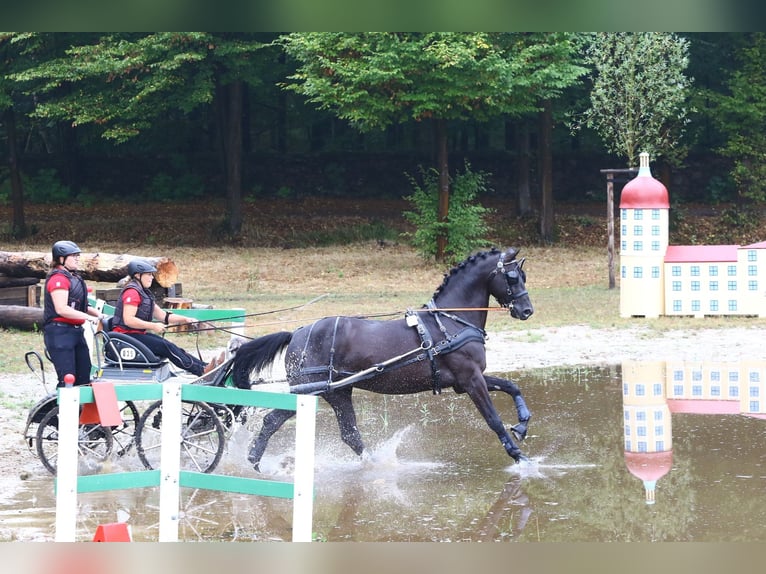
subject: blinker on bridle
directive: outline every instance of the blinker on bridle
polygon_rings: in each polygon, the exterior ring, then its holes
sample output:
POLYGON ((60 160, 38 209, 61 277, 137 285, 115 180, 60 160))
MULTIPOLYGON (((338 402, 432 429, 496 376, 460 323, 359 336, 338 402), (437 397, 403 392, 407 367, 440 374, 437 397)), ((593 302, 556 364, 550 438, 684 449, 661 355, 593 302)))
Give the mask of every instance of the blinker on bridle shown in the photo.
POLYGON ((510 300, 508 303, 499 302, 503 306, 513 306, 513 301, 529 294, 526 289, 514 295, 512 287, 518 284, 520 279, 525 282, 526 280, 526 275, 522 268, 526 258, 517 261, 515 258, 510 261, 505 261, 506 252, 502 252, 499 257, 496 268, 490 274, 489 278, 490 282, 500 271, 505 276, 507 285, 506 292, 510 300), (513 266, 506 271, 504 266, 513 266))

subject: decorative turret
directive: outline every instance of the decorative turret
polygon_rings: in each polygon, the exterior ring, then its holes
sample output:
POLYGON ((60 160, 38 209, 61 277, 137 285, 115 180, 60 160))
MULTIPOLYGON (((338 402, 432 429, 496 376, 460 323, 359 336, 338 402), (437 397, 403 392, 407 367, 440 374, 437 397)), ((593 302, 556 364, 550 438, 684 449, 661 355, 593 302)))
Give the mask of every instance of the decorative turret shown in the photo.
POLYGON ((638 316, 655 318, 664 313, 664 261, 669 239, 669 203, 667 190, 663 184, 652 177, 649 165, 649 155, 645 152, 640 154, 640 163, 638 175, 623 187, 620 202, 620 254, 621 260, 620 315, 624 317, 638 316))
POLYGON ((640 154, 640 160, 639 171, 636 177, 625 185, 621 194, 620 209, 635 208, 648 208, 669 209, 668 191, 664 185, 652 176, 649 164, 649 154, 645 152, 640 154))

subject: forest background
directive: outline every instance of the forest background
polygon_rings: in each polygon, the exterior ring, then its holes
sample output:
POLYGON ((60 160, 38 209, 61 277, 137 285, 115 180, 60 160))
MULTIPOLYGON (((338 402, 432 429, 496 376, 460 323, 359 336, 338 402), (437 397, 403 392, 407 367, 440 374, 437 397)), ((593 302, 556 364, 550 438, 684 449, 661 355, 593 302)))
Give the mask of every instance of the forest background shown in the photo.
MULTIPOLYGON (((436 168, 439 123, 426 116, 384 116, 375 126, 359 118, 340 117, 339 110, 295 92, 299 62, 279 41, 285 35, 262 33, 190 34, 5 33, 0 44, 4 74, 0 83, 0 147, 8 162, 0 168, 0 202, 6 215, 0 224, 0 237, 10 248, 16 239, 46 243, 60 238, 62 230, 47 219, 65 205, 93 215, 72 221, 67 234, 76 241, 136 240, 169 245, 297 246, 305 241, 326 244, 362 239, 401 239, 400 231, 381 219, 341 226, 324 235, 322 222, 355 210, 375 212, 375 207, 359 207, 361 200, 386 201, 404 208, 418 170, 436 168), (205 212, 204 223, 179 227, 165 214, 164 225, 139 232, 127 226, 99 226, 99 220, 121 210, 145 219, 156 208, 136 208, 151 201, 176 208, 185 203, 205 212), (278 214, 280 201, 332 201, 341 211, 316 215, 313 225, 296 225, 276 233, 262 233, 250 213, 278 214)), ((607 182, 601 170, 636 166, 635 160, 616 153, 587 125, 574 132, 570 125, 589 107, 595 83, 593 69, 556 90, 542 91, 500 114, 495 107, 461 114, 440 123, 445 128, 451 178, 466 165, 488 177, 479 201, 495 208, 494 229, 523 227, 523 242, 549 245, 572 239, 561 234, 557 218, 579 216, 582 228, 600 227, 607 182), (540 222, 550 217, 553 224, 548 228, 540 222)), ((670 190, 674 230, 679 231, 685 218, 701 214, 718 216, 713 236, 690 230, 675 243, 744 243, 760 239, 761 205, 766 194, 759 178, 765 146, 766 76, 761 69, 765 35, 758 33, 679 33, 688 46, 684 111, 672 149, 652 158, 652 171, 670 190)), ((566 55, 568 63, 586 69, 586 34, 510 34, 513 41, 535 44, 581 46, 566 55)), ((616 197, 630 174, 616 177, 616 197)))

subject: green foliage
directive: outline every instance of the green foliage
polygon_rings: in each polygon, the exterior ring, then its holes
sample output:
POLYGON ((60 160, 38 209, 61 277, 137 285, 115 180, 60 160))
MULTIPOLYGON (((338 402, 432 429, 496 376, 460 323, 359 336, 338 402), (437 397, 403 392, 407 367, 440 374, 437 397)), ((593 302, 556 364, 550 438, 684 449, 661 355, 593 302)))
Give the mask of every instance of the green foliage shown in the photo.
POLYGON ((177 154, 170 157, 170 173, 165 172, 157 174, 152 178, 146 189, 147 194, 150 198, 160 201, 173 201, 199 198, 205 194, 205 187, 201 178, 190 171, 188 164, 184 156, 177 154))
POLYGON ((434 259, 437 253, 437 238, 444 233, 448 239, 444 257, 450 263, 457 263, 469 253, 481 245, 490 228, 483 218, 493 212, 490 208, 485 208, 476 201, 480 194, 488 191, 486 184, 487 173, 471 171, 470 166, 466 161, 464 173, 458 173, 451 183, 450 214, 447 222, 440 222, 438 216, 439 176, 437 170, 420 168, 421 185, 412 175, 406 174, 414 190, 412 194, 405 198, 414 206, 414 210, 404 212, 404 218, 416 227, 415 233, 411 235, 413 245, 424 259, 434 259))
POLYGON ((714 204, 730 201, 736 197, 736 186, 733 177, 712 176, 705 188, 705 199, 714 204))
POLYGON ((584 50, 585 61, 592 67, 590 107, 570 123, 574 131, 586 125, 596 131, 609 151, 625 158, 629 166, 637 166, 639 152, 647 152, 653 160, 661 156, 676 164, 686 152, 678 146, 684 129, 688 121, 686 103, 691 79, 684 74, 688 64, 688 40, 671 33, 643 32, 600 32, 589 35, 584 50))
POLYGON ((766 33, 757 33, 749 36, 750 42, 737 53, 738 66, 728 77, 728 94, 707 94, 713 103, 710 115, 726 138, 726 142, 720 150, 725 156, 732 158, 734 165, 731 174, 739 194, 743 198, 756 201, 766 201, 766 133, 763 128, 766 123, 766 70, 762 64, 766 55, 766 33))
MULTIPOLYGON (((47 120, 68 120, 76 126, 90 124, 101 128, 103 137, 123 143, 151 126, 153 119, 173 109, 187 113, 212 101, 218 84, 225 84, 236 79, 257 84, 256 70, 251 56, 264 45, 253 39, 252 34, 223 34, 188 32, 84 34, 74 37, 62 56, 47 54, 9 77, 39 97, 33 116, 47 120)), ((46 35, 30 38, 29 34, 18 37, 30 43, 31 49, 42 51, 46 35)))
POLYGON ((298 70, 283 87, 304 95, 321 109, 330 109, 362 130, 383 128, 393 123, 411 120, 443 119, 450 120, 472 119, 482 121, 503 113, 516 115, 536 111, 538 98, 553 98, 586 70, 572 64, 570 55, 574 49, 568 34, 474 33, 319 33, 289 33, 278 40, 286 52, 298 62, 298 70))
MULTIPOLYGON (((71 189, 60 181, 58 177, 55 169, 41 169, 36 173, 29 176, 22 174, 22 183, 24 190, 26 200, 31 203, 44 204, 66 203, 75 199, 74 194, 71 189)), ((0 203, 4 204, 8 202, 10 197, 10 179, 3 182, 0 186, 0 203)))

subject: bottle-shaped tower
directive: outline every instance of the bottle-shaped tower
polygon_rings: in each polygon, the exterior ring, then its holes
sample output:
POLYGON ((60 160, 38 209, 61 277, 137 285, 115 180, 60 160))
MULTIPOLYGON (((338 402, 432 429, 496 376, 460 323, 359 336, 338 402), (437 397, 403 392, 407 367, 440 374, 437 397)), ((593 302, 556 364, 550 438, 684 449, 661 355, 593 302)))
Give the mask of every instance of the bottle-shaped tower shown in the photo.
POLYGON ((669 203, 667 190, 663 184, 652 177, 649 165, 649 155, 645 152, 640 154, 640 163, 638 175, 625 185, 622 191, 620 201, 620 317, 640 316, 654 319, 664 313, 664 262, 669 240, 669 203))

